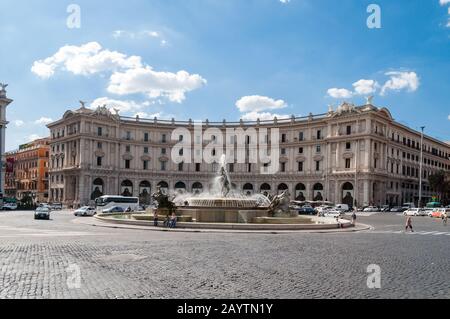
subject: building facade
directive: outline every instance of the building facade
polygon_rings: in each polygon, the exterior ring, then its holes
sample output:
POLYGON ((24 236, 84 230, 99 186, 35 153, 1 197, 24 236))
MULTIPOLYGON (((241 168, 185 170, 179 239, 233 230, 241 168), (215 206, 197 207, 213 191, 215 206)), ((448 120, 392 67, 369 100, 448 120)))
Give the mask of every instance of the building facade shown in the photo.
MULTIPOLYGON (((214 128, 225 136, 226 129, 279 129, 279 170, 274 174, 261 174, 262 163, 228 163, 228 169, 234 187, 246 194, 258 193, 275 194, 288 189, 293 199, 325 201, 355 205, 400 205, 405 202, 417 202, 419 197, 420 144, 421 134, 395 121, 387 108, 376 108, 369 100, 367 105, 359 106, 344 103, 336 110, 330 110, 325 114, 271 121, 203 123, 203 130, 214 128)), ((50 148, 50 200, 76 206, 88 204, 101 194, 138 196, 155 191, 157 186, 167 189, 197 193, 207 191, 218 168, 217 164, 210 164, 200 161, 196 163, 193 153, 191 163, 177 163, 172 160, 172 148, 184 138, 172 135, 175 129, 182 128, 192 134, 192 145, 199 142, 204 146, 214 144, 215 135, 210 135, 206 139, 196 132, 192 120, 182 122, 122 117, 112 113, 105 106, 92 111, 83 106, 75 111, 67 111, 61 120, 48 125, 51 132, 50 148)), ((424 203, 433 195, 426 177, 438 170, 450 170, 450 145, 424 135, 423 146, 423 189, 422 196, 424 203)), ((231 140, 237 149, 252 144, 248 137, 244 144, 231 140)), ((219 156, 223 151, 219 149, 211 149, 215 156, 219 156)))
POLYGON ((35 202, 43 203, 49 201, 49 157, 50 153, 49 138, 36 140, 22 146, 16 151, 5 153, 6 162, 5 179, 5 196, 11 198, 21 199, 25 196, 31 196, 35 202))

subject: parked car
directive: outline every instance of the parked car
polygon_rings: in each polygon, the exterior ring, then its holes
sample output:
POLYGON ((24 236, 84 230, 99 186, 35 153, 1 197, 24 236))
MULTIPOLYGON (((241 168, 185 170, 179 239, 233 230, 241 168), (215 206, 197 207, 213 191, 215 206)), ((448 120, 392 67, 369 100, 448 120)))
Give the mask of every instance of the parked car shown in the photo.
POLYGON ((443 213, 445 212, 447 213, 447 217, 450 213, 450 208, 436 208, 432 210, 431 214, 427 215, 434 218, 442 218, 443 213))
POLYGON ((389 212, 390 210, 390 206, 388 205, 383 205, 380 210, 382 212, 389 212))
POLYGON ((366 208, 362 211, 365 212, 378 212, 381 210, 378 207, 374 206, 370 206, 366 208))
POLYGON ((334 209, 342 212, 346 212, 350 211, 350 209, 349 205, 345 204, 338 204, 336 205, 335 205, 334 209))
POLYGON ((124 213, 125 211, 122 207, 116 206, 112 206, 114 207, 111 207, 102 211, 102 213, 124 213))
POLYGON ((41 219, 50 220, 50 215, 51 211, 48 207, 42 206, 36 209, 34 213, 34 219, 41 219))
POLYGON ((96 214, 96 210, 94 208, 87 206, 83 207, 80 207, 82 208, 76 210, 74 213, 75 216, 94 216, 96 214))
POLYGON ((398 206, 394 206, 396 207, 392 207, 390 210, 390 212, 403 212, 407 209, 403 209, 405 208, 398 206))
POLYGON ((342 212, 338 210, 332 209, 334 210, 329 210, 324 213, 324 217, 331 217, 335 218, 340 217, 342 216, 342 212))
POLYGON ((49 206, 53 209, 51 210, 62 210, 63 208, 63 207, 62 203, 53 203, 49 206))
POLYGON ((326 211, 334 209, 333 208, 332 206, 322 205, 323 206, 316 207, 315 211, 320 215, 323 215, 326 211))
POLYGON ((315 213, 315 211, 313 207, 309 205, 305 205, 298 210, 299 214, 303 214, 314 215, 315 213))
POLYGON ((5 203, 2 208, 2 210, 7 210, 11 211, 12 210, 16 210, 18 208, 17 204, 13 203, 5 203))
POLYGON ((426 216, 426 214, 425 210, 418 208, 411 208, 407 210, 403 213, 406 216, 426 216))

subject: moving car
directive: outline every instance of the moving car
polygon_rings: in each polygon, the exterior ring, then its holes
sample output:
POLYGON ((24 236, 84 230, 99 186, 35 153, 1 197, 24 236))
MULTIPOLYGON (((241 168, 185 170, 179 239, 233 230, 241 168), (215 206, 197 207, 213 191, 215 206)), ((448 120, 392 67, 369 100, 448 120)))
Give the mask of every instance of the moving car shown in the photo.
POLYGON ((41 206, 36 209, 34 213, 34 219, 41 219, 50 220, 50 213, 51 211, 49 207, 41 206))
POLYGON ((333 209, 333 207, 331 206, 323 205, 321 206, 320 206, 315 209, 318 214, 322 216, 323 216, 324 213, 328 211, 333 209))
POLYGON ((313 207, 309 205, 305 205, 298 210, 299 214, 305 214, 314 215, 315 213, 315 211, 313 207))
POLYGON ((102 213, 107 213, 105 214, 114 213, 124 213, 125 211, 122 207, 118 206, 114 206, 103 210, 102 213))
POLYGON ((94 216, 96 214, 96 210, 94 208, 87 206, 83 207, 80 207, 82 208, 76 210, 74 213, 75 216, 94 216))
POLYGON ((418 208, 411 208, 407 210, 404 213, 405 216, 426 216, 426 214, 425 210, 418 208))
POLYGON ((380 210, 382 212, 389 212, 390 210, 390 206, 388 205, 383 205, 380 210))
POLYGON ((5 203, 2 208, 2 210, 16 210, 18 208, 17 204, 13 203, 5 203))

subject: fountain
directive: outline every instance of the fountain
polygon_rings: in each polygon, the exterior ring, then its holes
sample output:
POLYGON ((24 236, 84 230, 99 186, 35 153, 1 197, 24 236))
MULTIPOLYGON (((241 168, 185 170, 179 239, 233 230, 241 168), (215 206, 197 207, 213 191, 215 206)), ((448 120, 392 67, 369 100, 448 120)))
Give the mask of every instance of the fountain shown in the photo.
POLYGON ((232 184, 228 173, 226 169, 226 156, 222 155, 220 163, 220 168, 217 175, 213 180, 212 187, 208 193, 190 197, 184 200, 189 204, 176 210, 184 216, 190 216, 193 221, 211 223, 249 223, 254 218, 268 216, 268 208, 271 203, 268 198, 261 194, 250 196, 246 196, 235 191, 231 186, 232 184))

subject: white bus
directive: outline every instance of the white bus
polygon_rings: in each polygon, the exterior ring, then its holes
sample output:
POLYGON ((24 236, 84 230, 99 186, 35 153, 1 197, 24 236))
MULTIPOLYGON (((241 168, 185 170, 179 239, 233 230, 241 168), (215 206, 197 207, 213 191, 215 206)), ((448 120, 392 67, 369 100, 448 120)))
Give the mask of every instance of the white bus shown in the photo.
POLYGON ((97 214, 101 214, 105 210, 114 207, 121 207, 125 212, 127 209, 131 209, 131 211, 137 211, 139 208, 139 198, 135 197, 129 197, 119 196, 107 195, 99 197, 95 201, 97 214))

